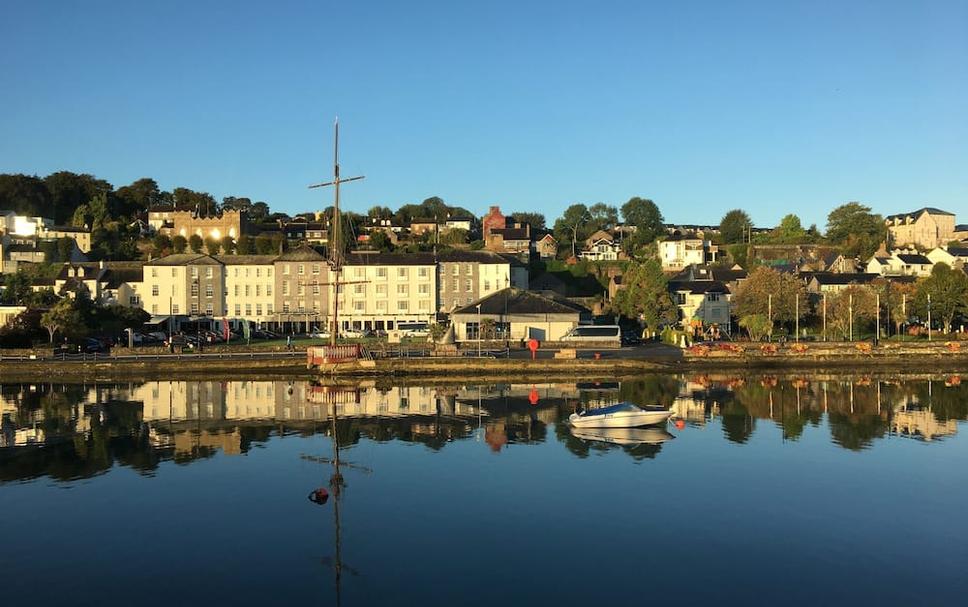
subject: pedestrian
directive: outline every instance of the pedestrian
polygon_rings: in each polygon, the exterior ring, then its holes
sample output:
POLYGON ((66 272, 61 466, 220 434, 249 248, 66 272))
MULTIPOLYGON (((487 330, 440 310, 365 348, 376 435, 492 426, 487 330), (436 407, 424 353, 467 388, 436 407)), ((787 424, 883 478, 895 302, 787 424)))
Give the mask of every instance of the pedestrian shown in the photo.
POLYGON ((292 341, 292 337, 291 335, 287 335, 287 339, 286 344, 288 352, 293 350, 292 341))

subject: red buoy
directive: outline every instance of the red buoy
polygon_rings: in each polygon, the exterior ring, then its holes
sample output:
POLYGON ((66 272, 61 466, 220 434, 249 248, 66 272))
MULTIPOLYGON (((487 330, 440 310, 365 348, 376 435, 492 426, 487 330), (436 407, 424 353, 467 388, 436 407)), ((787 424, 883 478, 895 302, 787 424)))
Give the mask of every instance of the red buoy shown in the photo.
POLYGON ((685 428, 685 424, 684 420, 680 419, 679 419, 675 421, 675 427, 680 430, 685 428))
POLYGON ((329 497, 329 493, 325 487, 319 487, 311 492, 308 497, 309 500, 317 504, 321 505, 326 503, 329 497))

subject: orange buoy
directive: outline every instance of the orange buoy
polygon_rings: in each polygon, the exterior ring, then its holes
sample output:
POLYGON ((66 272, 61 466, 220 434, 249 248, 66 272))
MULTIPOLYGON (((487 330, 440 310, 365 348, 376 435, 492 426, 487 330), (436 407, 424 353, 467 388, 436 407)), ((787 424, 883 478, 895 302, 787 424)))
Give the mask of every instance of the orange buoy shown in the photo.
POLYGON ((675 421, 675 427, 680 430, 685 428, 685 424, 684 420, 680 419, 679 419, 675 421))
POLYGON ((325 487, 319 487, 311 492, 308 497, 309 500, 317 504, 322 505, 326 503, 329 497, 329 493, 325 487))

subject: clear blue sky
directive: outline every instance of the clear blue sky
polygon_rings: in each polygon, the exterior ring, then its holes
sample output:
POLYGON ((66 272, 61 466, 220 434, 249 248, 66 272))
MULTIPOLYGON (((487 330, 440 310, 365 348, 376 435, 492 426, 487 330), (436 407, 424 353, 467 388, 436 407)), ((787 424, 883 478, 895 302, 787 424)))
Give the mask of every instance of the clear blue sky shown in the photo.
POLYGON ((341 116, 344 174, 366 173, 368 180, 344 188, 347 208, 362 211, 376 203, 393 207, 435 195, 479 213, 496 203, 506 211, 536 210, 554 218, 571 202, 620 204, 635 194, 655 199, 669 221, 716 223, 728 208, 745 207, 758 225, 772 225, 787 211, 822 226, 831 207, 856 199, 887 215, 929 204, 955 212, 968 223, 968 2, 894 1, 724 2, 193 2, 5 1, 0 29, 0 172, 46 173, 62 169, 93 173, 119 186, 150 175, 166 190, 178 186, 263 200, 288 213, 321 208, 330 200, 304 186, 331 172, 331 119, 341 116))

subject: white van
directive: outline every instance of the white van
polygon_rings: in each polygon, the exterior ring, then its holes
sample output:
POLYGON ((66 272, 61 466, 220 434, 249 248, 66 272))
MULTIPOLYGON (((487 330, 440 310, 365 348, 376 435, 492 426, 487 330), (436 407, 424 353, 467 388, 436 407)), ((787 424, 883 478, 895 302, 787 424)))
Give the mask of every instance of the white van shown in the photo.
POLYGON ((428 322, 399 322, 397 325, 397 329, 402 337, 422 338, 430 335, 428 322))
POLYGON ((621 328, 617 325, 581 325, 574 328, 561 338, 561 342, 607 344, 617 347, 621 347, 621 328))

